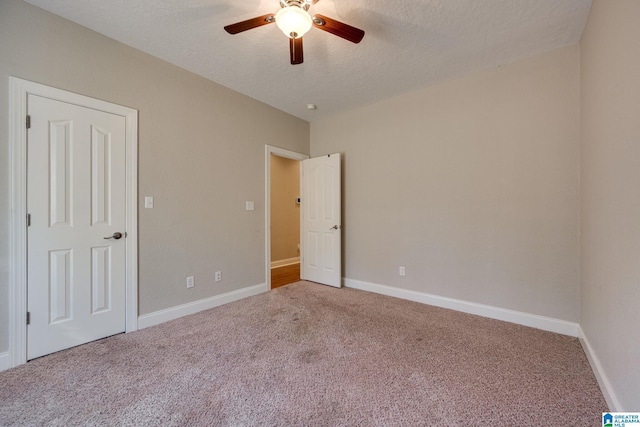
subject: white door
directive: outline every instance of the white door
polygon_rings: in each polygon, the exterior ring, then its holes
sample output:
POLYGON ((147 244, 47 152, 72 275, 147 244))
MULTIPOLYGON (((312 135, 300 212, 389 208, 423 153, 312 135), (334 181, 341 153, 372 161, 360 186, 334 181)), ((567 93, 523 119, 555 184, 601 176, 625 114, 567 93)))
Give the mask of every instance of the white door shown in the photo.
POLYGON ((30 216, 30 225, 27 232, 28 257, 27 278, 28 309, 30 320, 27 332, 27 358, 31 359, 47 354, 125 331, 125 245, 126 197, 125 164, 125 117, 29 94, 27 101, 31 124, 28 134, 27 210, 30 216))
POLYGON ((301 278, 307 280, 337 287, 341 287, 342 270, 341 265, 341 172, 340 153, 301 161, 302 184, 301 205, 302 209, 301 234, 302 251, 301 258, 301 278))

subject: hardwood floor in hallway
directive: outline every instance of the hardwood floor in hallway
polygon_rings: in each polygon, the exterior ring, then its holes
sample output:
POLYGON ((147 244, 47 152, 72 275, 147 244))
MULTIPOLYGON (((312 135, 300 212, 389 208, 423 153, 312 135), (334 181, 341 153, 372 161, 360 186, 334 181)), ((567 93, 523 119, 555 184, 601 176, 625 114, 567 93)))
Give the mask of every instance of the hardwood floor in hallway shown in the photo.
POLYGON ((271 269, 271 289, 273 289, 293 283, 300 281, 300 266, 299 262, 294 264, 288 265, 271 269))

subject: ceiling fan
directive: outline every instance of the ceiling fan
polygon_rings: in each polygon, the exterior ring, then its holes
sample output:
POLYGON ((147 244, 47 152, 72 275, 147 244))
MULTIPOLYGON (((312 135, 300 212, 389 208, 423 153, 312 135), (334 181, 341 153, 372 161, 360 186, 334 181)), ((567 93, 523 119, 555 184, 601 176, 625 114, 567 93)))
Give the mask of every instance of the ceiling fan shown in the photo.
POLYGON ((319 14, 312 16, 308 13, 308 8, 320 0, 279 0, 281 8, 276 14, 268 14, 223 27, 230 34, 235 34, 268 24, 275 23, 289 39, 291 65, 303 63, 303 50, 302 37, 312 26, 352 42, 359 43, 366 33, 362 30, 319 14))

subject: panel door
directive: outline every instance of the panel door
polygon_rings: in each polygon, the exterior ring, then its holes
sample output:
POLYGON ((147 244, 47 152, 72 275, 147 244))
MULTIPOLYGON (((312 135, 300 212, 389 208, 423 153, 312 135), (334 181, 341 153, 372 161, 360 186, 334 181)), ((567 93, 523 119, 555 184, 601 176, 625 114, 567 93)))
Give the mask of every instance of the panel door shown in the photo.
POLYGON ((301 209, 302 207, 301 236, 302 249, 301 260, 301 275, 302 279, 337 287, 341 287, 342 280, 341 251, 341 174, 340 153, 301 161, 302 180, 301 209))
POLYGON ((125 331, 125 222, 126 218, 125 143, 125 118, 120 116, 33 95, 28 95, 28 112, 31 117, 31 127, 28 132, 28 158, 27 209, 30 215, 30 225, 27 232, 28 258, 27 287, 30 322, 27 332, 27 358, 30 359, 125 331))

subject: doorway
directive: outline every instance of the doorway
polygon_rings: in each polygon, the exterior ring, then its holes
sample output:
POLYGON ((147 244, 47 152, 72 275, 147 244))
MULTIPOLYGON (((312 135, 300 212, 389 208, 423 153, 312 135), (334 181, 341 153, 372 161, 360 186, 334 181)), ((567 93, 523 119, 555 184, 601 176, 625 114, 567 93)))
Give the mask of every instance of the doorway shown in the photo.
POLYGON ((272 154, 270 156, 271 169, 271 202, 270 206, 271 222, 271 285, 272 289, 300 281, 300 161, 272 154))
POLYGON ((307 155, 271 146, 266 146, 265 159, 266 183, 265 193, 266 239, 266 278, 269 289, 274 289, 300 280, 300 206, 299 202, 300 192, 300 161, 308 159, 307 155))
POLYGON ((10 325, 9 329, 11 366, 16 366, 38 356, 120 332, 129 332, 137 329, 137 110, 15 78, 10 78, 11 98, 10 107, 11 191, 10 325), (96 230, 77 230, 82 224, 96 230), (90 312, 89 318, 83 318, 81 312, 90 312), (93 238, 89 244, 83 240, 93 238), (97 321, 105 316, 110 319, 97 321))

